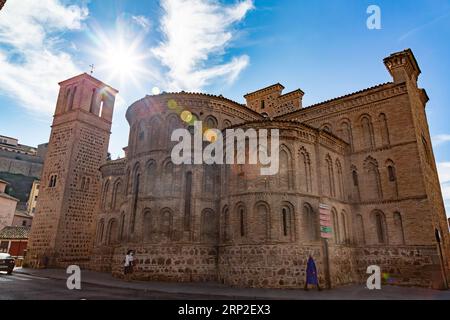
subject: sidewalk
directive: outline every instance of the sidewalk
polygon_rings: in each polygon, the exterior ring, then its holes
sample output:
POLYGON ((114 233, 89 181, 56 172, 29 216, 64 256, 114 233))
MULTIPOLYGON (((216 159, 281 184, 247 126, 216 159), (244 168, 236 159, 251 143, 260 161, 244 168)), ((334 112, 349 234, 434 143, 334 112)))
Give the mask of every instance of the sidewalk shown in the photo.
MULTIPOLYGON (((433 300, 450 300, 450 290, 442 291, 419 288, 412 288, 389 286, 383 286, 381 290, 369 290, 361 285, 351 285, 329 290, 324 290, 320 292, 313 290, 306 291, 297 289, 268 289, 246 288, 235 288, 217 283, 179 283, 136 281, 128 282, 120 279, 114 278, 111 274, 84 270, 81 274, 82 286, 83 283, 105 287, 147 291, 154 292, 208 296, 219 296, 231 299, 255 299, 286 300, 362 300, 372 299, 381 300, 416 300, 420 299, 433 300)), ((14 272, 53 279, 66 281, 69 275, 65 273, 65 269, 39 269, 17 268, 14 272)))

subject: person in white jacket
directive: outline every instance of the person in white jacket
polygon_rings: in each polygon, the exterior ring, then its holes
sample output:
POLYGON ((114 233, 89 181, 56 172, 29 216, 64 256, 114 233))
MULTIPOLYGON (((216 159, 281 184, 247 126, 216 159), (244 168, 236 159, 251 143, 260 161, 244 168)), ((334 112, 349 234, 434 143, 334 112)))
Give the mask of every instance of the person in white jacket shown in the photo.
POLYGON ((134 255, 134 251, 129 249, 125 257, 124 264, 124 275, 127 281, 131 280, 130 279, 130 277, 133 272, 133 268, 135 264, 134 255))

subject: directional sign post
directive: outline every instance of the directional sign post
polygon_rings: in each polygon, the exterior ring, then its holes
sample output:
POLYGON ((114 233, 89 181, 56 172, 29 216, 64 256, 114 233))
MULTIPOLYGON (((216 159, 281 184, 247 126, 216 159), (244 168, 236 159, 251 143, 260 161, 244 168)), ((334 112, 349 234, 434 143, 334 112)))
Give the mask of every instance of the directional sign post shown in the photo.
POLYGON ((320 204, 319 207, 320 221, 320 225, 321 237, 325 239, 329 239, 332 238, 332 228, 331 215, 330 208, 328 205, 324 204, 320 204))
POLYGON ((332 228, 331 213, 331 209, 329 205, 323 204, 319 204, 320 226, 320 232, 322 240, 324 257, 325 277, 326 285, 327 289, 331 288, 330 271, 329 260, 328 239, 332 238, 332 234, 333 232, 332 228))

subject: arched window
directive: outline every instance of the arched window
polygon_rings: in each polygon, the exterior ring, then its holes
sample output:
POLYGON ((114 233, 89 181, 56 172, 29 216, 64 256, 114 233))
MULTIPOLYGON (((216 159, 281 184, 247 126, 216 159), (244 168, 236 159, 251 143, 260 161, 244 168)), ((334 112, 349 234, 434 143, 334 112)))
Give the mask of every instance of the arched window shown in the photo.
POLYGON ((389 181, 393 182, 397 180, 396 179, 395 168, 391 165, 389 165, 388 168, 388 175, 389 181))
POLYGON ((127 168, 125 178, 126 178, 125 185, 126 183, 125 187, 126 189, 125 191, 125 195, 128 195, 130 193, 131 189, 131 179, 130 168, 127 168))
POLYGON ((144 148, 146 143, 146 130, 147 132, 145 125, 144 120, 142 120, 139 122, 138 129, 138 134, 137 138, 138 144, 138 149, 144 148))
POLYGON ((359 185, 358 174, 356 170, 356 169, 352 171, 353 186, 356 187, 360 186, 359 185))
POLYGON ((349 231, 348 229, 349 225, 347 219, 347 215, 345 211, 341 211, 340 216, 340 224, 339 222, 340 231, 339 233, 341 237, 340 242, 341 243, 347 243, 350 241, 349 236, 349 231))
MULTIPOLYGON (((150 120, 150 129, 149 127, 150 132, 150 136, 148 140, 146 140, 150 142, 150 147, 152 150, 157 149, 160 147, 161 132, 161 121, 159 118, 155 117, 150 120)), ((163 134, 164 136, 164 131, 163 134)))
POLYGON ((353 201, 359 201, 360 199, 360 194, 359 179, 358 172, 356 166, 352 165, 351 167, 352 177, 352 192, 351 196, 353 201))
POLYGON ((263 242, 267 240, 268 236, 269 211, 269 205, 264 202, 260 202, 255 205, 255 213, 254 222, 251 226, 251 232, 254 240, 259 242, 263 242))
POLYGON ((157 165, 155 160, 150 160, 147 162, 146 169, 146 192, 147 194, 151 194, 156 190, 155 185, 156 187, 159 183, 157 180, 157 165))
POLYGON ((223 128, 227 128, 231 126, 232 125, 231 121, 230 121, 226 119, 226 120, 223 121, 223 128))
POLYGON ((51 175, 49 181, 49 188, 53 188, 56 187, 57 181, 57 175, 51 175))
POLYGON ((218 244, 219 236, 219 222, 218 215, 211 209, 206 209, 202 211, 201 220, 201 240, 209 243, 218 244))
POLYGON ((344 197, 344 184, 343 177, 342 166, 338 158, 335 163, 336 163, 336 167, 338 184, 338 195, 340 199, 343 199, 344 197))
POLYGON ((386 115, 383 113, 382 112, 379 116, 379 120, 381 132, 382 142, 383 146, 389 145, 390 143, 389 133, 386 115))
POLYGON ((279 186, 280 188, 285 190, 290 189, 292 189, 292 168, 291 157, 289 149, 285 146, 282 146, 280 150, 280 155, 279 162, 280 164, 278 176, 279 176, 279 186))
POLYGON ((173 190, 174 176, 174 167, 173 163, 169 160, 167 160, 163 168, 163 190, 164 190, 166 194, 171 194, 173 190))
POLYGON ((332 208, 332 215, 334 234, 334 239, 336 244, 339 244, 340 242, 341 237, 340 234, 340 226, 338 218, 338 214, 335 208, 332 208))
POLYGON ((184 206, 184 229, 185 231, 189 231, 190 229, 191 213, 191 202, 192 194, 191 196, 192 188, 192 172, 187 172, 185 178, 185 190, 184 197, 185 195, 184 206))
POLYGON ((113 188, 112 201, 112 209, 116 209, 117 207, 117 205, 120 200, 120 194, 122 191, 122 182, 119 178, 115 183, 113 188))
POLYGON ((377 200, 382 199, 382 191, 379 171, 378 168, 378 162, 373 158, 369 156, 365 159, 364 166, 366 171, 367 177, 365 187, 366 192, 365 199, 370 200, 377 200))
POLYGON ((398 197, 398 188, 396 171, 394 162, 392 160, 388 159, 386 162, 387 178, 387 187, 386 194, 390 199, 394 199, 398 197))
POLYGON ((383 212, 377 210, 372 213, 372 217, 374 228, 376 232, 376 243, 381 244, 387 244, 387 233, 386 222, 385 217, 383 212))
POLYGON ((124 233, 125 229, 125 214, 123 211, 121 215, 120 225, 119 240, 123 240, 125 235, 124 233))
POLYGON ((356 214, 356 222, 357 230, 356 228, 357 243, 360 245, 365 245, 366 242, 365 237, 365 233, 363 219, 362 215, 358 214, 357 216, 356 214))
POLYGON ((239 234, 241 238, 243 238, 247 236, 247 231, 246 210, 244 205, 242 204, 241 204, 237 206, 236 211, 237 217, 236 221, 238 222, 238 226, 237 227, 238 231, 237 234, 239 234))
POLYGON ((366 149, 372 149, 375 145, 374 141, 373 130, 372 122, 369 116, 365 115, 361 117, 361 125, 363 136, 363 141, 364 143, 363 148, 366 149))
POLYGON ((168 208, 164 208, 159 212, 153 212, 147 209, 144 214, 144 228, 145 232, 144 237, 147 241, 150 240, 157 243, 170 241, 171 237, 173 224, 173 215, 172 211, 168 208))
POLYGON ((301 177, 300 186, 301 190, 308 193, 312 192, 311 166, 311 163, 310 156, 305 147, 301 147, 299 152, 300 164, 300 172, 299 176, 301 177))
POLYGON ((109 193, 110 183, 110 182, 108 179, 105 183, 102 194, 102 206, 103 210, 107 210, 108 206, 108 201, 107 201, 109 193))
POLYGON ((317 218, 310 204, 306 203, 305 203, 303 207, 303 213, 304 217, 305 225, 304 231, 306 236, 309 241, 313 241, 318 239, 318 227, 317 218))
POLYGON ((395 212, 393 218, 394 216, 394 231, 395 237, 393 240, 394 244, 404 245, 405 244, 404 231, 403 227, 402 218, 401 214, 399 212, 395 212))
POLYGON ((216 169, 217 171, 217 167, 211 164, 212 165, 203 165, 203 188, 202 188, 204 193, 213 194, 215 194, 216 185, 217 183, 216 178, 217 174, 216 169))
POLYGON ((181 128, 182 128, 182 125, 179 119, 176 115, 171 115, 169 118, 167 127, 167 131, 166 135, 167 139, 167 145, 170 146, 175 142, 170 141, 172 140, 171 139, 172 134, 176 129, 181 128))
POLYGON ((326 157, 327 170, 328 180, 328 185, 329 195, 330 197, 334 197, 336 196, 335 189, 334 170, 333 169, 333 162, 330 155, 328 154, 326 157))
POLYGON ((63 112, 69 110, 69 102, 71 95, 71 87, 67 87, 65 91, 63 103, 63 108, 64 108, 63 112))
POLYGON ((133 234, 135 229, 135 224, 137 208, 138 201, 140 193, 140 178, 141 176, 139 164, 137 164, 134 169, 133 172, 133 189, 132 193, 133 197, 132 204, 132 210, 131 215, 130 228, 131 234, 133 234))
POLYGON ((223 242, 228 242, 231 238, 230 221, 229 210, 228 206, 225 206, 222 211, 223 215, 222 236, 223 242))
POLYGON ((104 225, 104 220, 102 219, 98 222, 97 231, 97 244, 101 244, 103 239, 104 225))
POLYGON ((281 207, 281 238, 284 240, 291 241, 293 240, 294 232, 294 227, 293 229, 294 221, 294 214, 292 206, 290 204, 286 204, 281 207))
POLYGON ((155 215, 152 215, 152 213, 150 209, 146 209, 144 210, 143 219, 143 237, 144 241, 149 241, 156 240, 156 234, 158 226, 156 220, 157 220, 155 215))
POLYGON ((332 128, 331 124, 327 123, 327 124, 322 125, 321 130, 326 131, 324 132, 332 133, 332 128))
POLYGON ((351 126, 349 120, 345 120, 341 122, 341 123, 339 131, 339 135, 342 139, 343 140, 349 144, 351 148, 352 151, 353 149, 353 140, 351 126))
POLYGON ((117 242, 118 234, 118 228, 116 219, 111 219, 108 224, 107 236, 107 240, 106 242, 108 245, 113 244, 114 244, 117 242))
POLYGON ((207 129, 213 129, 217 128, 218 124, 218 122, 216 118, 212 116, 207 116, 204 122, 204 126, 205 125, 207 129))
POLYGON ((97 96, 97 89, 95 88, 93 88, 92 91, 90 107, 90 113, 95 113, 95 108, 97 96))
POLYGON ((75 96, 77 90, 77 86, 75 86, 71 92, 69 98, 68 104, 67 106, 67 110, 69 111, 73 109, 73 107, 75 96))

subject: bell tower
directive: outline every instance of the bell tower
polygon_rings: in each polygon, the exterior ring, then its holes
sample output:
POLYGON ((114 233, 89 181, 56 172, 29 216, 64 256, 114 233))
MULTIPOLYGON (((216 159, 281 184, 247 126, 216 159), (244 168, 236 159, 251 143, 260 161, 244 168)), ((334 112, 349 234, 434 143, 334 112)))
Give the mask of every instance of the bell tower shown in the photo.
POLYGON ((93 242, 94 226, 94 217, 100 196, 100 174, 99 167, 106 161, 112 120, 115 97, 118 91, 85 73, 59 83, 60 88, 49 141, 48 150, 42 174, 41 188, 31 231, 26 261, 30 266, 38 267, 44 264, 51 266, 65 266, 71 264, 82 264, 89 260, 93 242))

